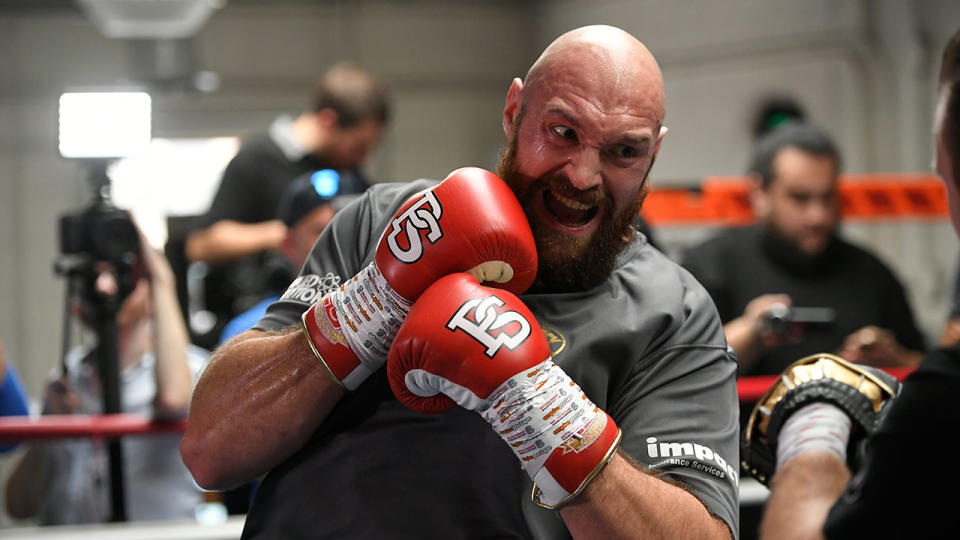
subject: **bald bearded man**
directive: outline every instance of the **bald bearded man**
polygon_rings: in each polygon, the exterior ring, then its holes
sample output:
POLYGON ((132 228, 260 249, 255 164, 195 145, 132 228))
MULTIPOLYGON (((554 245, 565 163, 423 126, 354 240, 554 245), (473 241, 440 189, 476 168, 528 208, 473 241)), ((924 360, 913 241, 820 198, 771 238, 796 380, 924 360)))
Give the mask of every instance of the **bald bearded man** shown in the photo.
MULTIPOLYGON (((389 381, 399 396, 415 381, 438 383, 448 395, 499 379, 483 370, 496 364, 511 374, 512 364, 502 356, 507 349, 525 365, 540 362, 540 350, 553 358, 549 373, 568 383, 555 394, 575 422, 587 418, 587 425, 554 448, 543 426, 525 431, 532 449, 546 444, 547 464, 534 468, 488 424, 490 414, 480 411, 481 395, 472 393, 447 413, 428 415, 411 411, 395 399, 382 368, 357 386, 350 377, 339 380, 300 325, 301 314, 320 296, 341 294, 307 285, 350 279, 373 261, 381 233, 410 214, 404 205, 412 196, 421 220, 429 221, 422 192, 436 183, 427 181, 375 186, 357 203, 341 211, 318 240, 297 281, 253 329, 237 337, 217 352, 196 390, 181 454, 200 485, 222 489, 268 472, 247 518, 243 538, 614 538, 728 538, 738 536, 736 360, 729 354, 722 328, 709 296, 691 276, 651 246, 631 227, 648 189, 648 176, 666 131, 662 76, 654 58, 641 43, 621 29, 592 25, 563 34, 545 50, 523 79, 512 81, 501 120, 508 140, 497 172, 517 198, 495 204, 520 204, 535 240, 538 262, 534 285, 518 299, 506 291, 482 288, 477 293, 499 307, 462 316, 470 301, 454 317, 424 302, 454 301, 460 293, 450 283, 473 279, 461 273, 436 281, 413 306, 390 352, 389 371, 397 371, 397 349, 438 346, 465 335, 490 346, 471 371, 451 369, 442 377, 422 370, 389 381), (583 458, 573 474, 575 490, 560 502, 544 498, 543 470, 583 458), (535 505, 524 469, 538 481, 535 505)), ((451 355, 458 361, 473 353, 469 345, 451 355)), ((434 358, 433 367, 450 368, 450 358, 434 358)), ((441 205, 429 207, 442 229, 441 205)), ((517 401, 528 413, 539 401, 517 401)), ((426 362, 416 351, 408 361, 426 362)))

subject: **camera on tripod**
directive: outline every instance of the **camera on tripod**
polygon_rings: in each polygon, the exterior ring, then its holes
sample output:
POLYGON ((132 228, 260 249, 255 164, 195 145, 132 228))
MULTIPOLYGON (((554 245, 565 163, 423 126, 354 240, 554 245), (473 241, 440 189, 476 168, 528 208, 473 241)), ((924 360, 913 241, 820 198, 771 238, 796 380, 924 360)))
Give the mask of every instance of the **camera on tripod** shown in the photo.
MULTIPOLYGON (((64 303, 63 336, 61 370, 67 374, 66 358, 70 344, 72 313, 71 307, 78 298, 89 309, 88 318, 96 334, 96 345, 89 357, 95 362, 102 391, 103 412, 109 414, 121 412, 120 364, 118 354, 119 331, 117 317, 121 304, 135 288, 137 278, 137 264, 141 251, 140 233, 128 213, 115 207, 110 201, 110 180, 106 170, 111 162, 144 149, 151 139, 151 98, 145 92, 77 92, 63 94, 60 99, 59 150, 64 158, 72 159, 86 167, 94 201, 79 212, 63 214, 59 220, 60 255, 53 266, 56 273, 67 278, 66 299, 64 303), (102 273, 112 273, 117 287, 97 289, 102 273)), ((118 439, 107 442, 111 487, 112 521, 125 521, 123 452, 118 439)))
POLYGON ((61 253, 72 255, 87 255, 90 259, 118 264, 133 264, 140 251, 140 242, 137 230, 128 213, 103 201, 98 201, 78 213, 62 215, 59 220, 60 246, 61 253))
MULTIPOLYGON (((63 157, 75 160, 86 167, 94 201, 78 212, 62 215, 59 220, 60 253, 64 256, 57 264, 57 272, 66 275, 93 275, 99 263, 109 263, 117 278, 119 299, 126 297, 135 285, 132 273, 141 249, 138 231, 128 213, 115 207, 110 200, 110 180, 107 174, 107 166, 115 159, 133 154, 145 147, 151 139, 151 100, 148 94, 141 92, 68 92, 60 97, 59 149, 63 157)), ((91 300, 92 291, 83 290, 81 294, 91 300)))

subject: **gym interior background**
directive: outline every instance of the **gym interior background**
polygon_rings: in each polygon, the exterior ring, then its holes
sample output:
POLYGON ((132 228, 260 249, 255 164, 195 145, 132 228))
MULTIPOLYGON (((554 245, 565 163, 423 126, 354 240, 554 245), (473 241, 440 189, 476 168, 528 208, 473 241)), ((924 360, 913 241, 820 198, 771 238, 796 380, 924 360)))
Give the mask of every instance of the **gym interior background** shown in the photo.
MULTIPOLYGON (((69 88, 114 86, 130 80, 146 81, 153 100, 153 137, 177 139, 236 137, 265 128, 277 114, 303 111, 315 76, 337 60, 351 59, 380 74, 392 90, 395 114, 385 138, 366 170, 376 182, 441 177, 461 165, 494 166, 502 140, 500 109, 512 77, 520 77, 546 43, 567 29, 587 23, 614 23, 642 39, 661 63, 666 86, 668 135, 651 177, 655 186, 696 187, 705 175, 742 175, 750 152, 750 115, 758 99, 772 92, 789 93, 805 106, 810 119, 826 128, 840 144, 847 173, 930 172, 933 149, 931 126, 938 54, 960 17, 960 3, 953 0, 905 2, 898 0, 512 0, 221 0, 192 36, 179 39, 106 38, 80 3, 67 0, 0 0, 0 260, 0 337, 33 398, 59 356, 64 282, 51 268, 57 253, 56 216, 87 204, 89 195, 82 168, 57 153, 57 99, 69 88)), ((945 220, 846 224, 848 234, 873 247, 907 286, 919 323, 932 341, 943 323, 952 291, 958 243, 945 220)), ((658 230, 668 251, 708 234, 710 228, 699 225, 658 230)), ((0 469, 15 458, 0 458, 0 469)))

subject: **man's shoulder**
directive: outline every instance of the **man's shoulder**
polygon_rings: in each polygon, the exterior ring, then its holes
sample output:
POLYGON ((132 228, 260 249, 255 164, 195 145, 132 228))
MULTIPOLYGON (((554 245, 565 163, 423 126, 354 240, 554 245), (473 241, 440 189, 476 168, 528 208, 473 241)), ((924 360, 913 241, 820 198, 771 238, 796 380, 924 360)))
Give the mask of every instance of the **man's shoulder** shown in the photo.
POLYGON ((852 268, 856 268, 858 272, 866 272, 886 276, 893 277, 892 271, 889 265, 885 262, 874 252, 870 248, 866 247, 847 239, 837 236, 834 248, 837 254, 844 262, 844 264, 852 268))
POLYGON ((254 162, 266 158, 274 159, 284 157, 280 149, 267 132, 255 132, 244 137, 236 154, 233 159, 233 162, 245 163, 246 162, 254 162))
POLYGON ((428 189, 438 183, 436 180, 422 179, 405 182, 376 183, 372 185, 363 196, 370 206, 374 216, 393 215, 402 203, 418 192, 428 189))
POLYGON ((685 336, 702 342, 719 343, 722 336, 721 327, 714 303, 702 284, 685 268, 652 246, 644 245, 638 247, 627 262, 616 270, 612 277, 615 287, 622 287, 630 300, 624 304, 626 309, 640 313, 642 318, 660 326, 661 331, 671 327, 674 333, 690 327, 699 329, 703 334, 692 333, 685 336))
POLYGON ((918 367, 915 373, 919 375, 924 374, 932 375, 936 378, 940 379, 944 379, 948 378, 953 380, 955 385, 960 379, 960 343, 951 346, 935 349, 928 353, 918 367))
POLYGON ((683 251, 681 258, 682 266, 696 277, 696 281, 706 283, 711 287, 719 286, 727 282, 728 276, 747 260, 754 260, 757 255, 757 231, 755 225, 745 227, 732 227, 722 229, 703 241, 683 251))
POLYGON ((622 273, 622 278, 640 290, 646 295, 654 295, 658 296, 667 295, 679 298, 692 291, 696 293, 703 291, 703 287, 695 277, 684 267, 649 244, 639 247, 626 264, 617 270, 622 273))
POLYGON ((435 180, 421 178, 415 180, 403 182, 386 182, 376 183, 370 186, 369 191, 371 195, 380 198, 386 198, 402 196, 404 194, 412 194, 422 190, 427 189, 439 183, 435 180))
POLYGON ((691 251, 701 250, 705 249, 717 251, 737 251, 745 249, 756 236, 756 226, 739 226, 735 227, 726 227, 719 230, 693 247, 691 251))

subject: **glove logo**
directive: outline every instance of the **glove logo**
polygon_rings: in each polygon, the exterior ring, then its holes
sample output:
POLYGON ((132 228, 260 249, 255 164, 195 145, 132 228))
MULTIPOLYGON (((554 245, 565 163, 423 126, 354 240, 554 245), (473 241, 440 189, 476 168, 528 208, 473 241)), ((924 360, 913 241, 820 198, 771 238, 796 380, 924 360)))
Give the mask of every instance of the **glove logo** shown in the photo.
POLYGON ((446 327, 453 331, 459 328, 486 347, 485 355, 492 358, 501 347, 505 346, 510 350, 514 350, 530 336, 531 330, 530 324, 520 313, 510 310, 499 312, 496 308, 504 307, 504 302, 495 296, 491 296, 481 299, 472 299, 465 302, 447 323, 446 327), (510 326, 518 327, 510 334, 510 326))
POLYGON ((394 257, 403 262, 410 263, 416 262, 422 256, 423 246, 419 230, 427 230, 426 239, 432 244, 443 236, 438 221, 442 214, 442 207, 432 191, 428 191, 422 198, 394 219, 391 223, 392 227, 386 239, 389 248, 394 257), (398 244, 397 239, 402 231, 406 237, 409 247, 405 249, 398 244))
POLYGON ((320 309, 315 311, 315 321, 322 334, 332 343, 348 346, 341 330, 337 314, 331 299, 328 295, 322 302, 322 315, 320 309))

